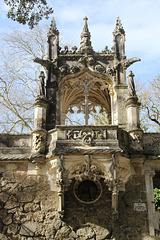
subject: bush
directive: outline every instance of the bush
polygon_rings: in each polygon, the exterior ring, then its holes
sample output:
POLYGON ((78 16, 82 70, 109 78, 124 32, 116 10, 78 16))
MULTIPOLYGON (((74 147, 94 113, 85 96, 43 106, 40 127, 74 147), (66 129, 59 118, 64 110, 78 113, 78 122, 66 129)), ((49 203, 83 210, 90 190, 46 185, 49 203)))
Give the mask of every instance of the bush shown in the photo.
POLYGON ((155 206, 156 210, 160 210, 160 189, 156 188, 154 190, 154 196, 155 206))

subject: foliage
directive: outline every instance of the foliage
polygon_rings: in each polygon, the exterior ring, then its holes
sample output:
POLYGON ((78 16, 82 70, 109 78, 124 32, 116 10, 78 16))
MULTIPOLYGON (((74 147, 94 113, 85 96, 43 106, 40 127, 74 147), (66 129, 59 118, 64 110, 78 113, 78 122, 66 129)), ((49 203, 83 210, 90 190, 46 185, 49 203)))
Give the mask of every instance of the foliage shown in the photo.
POLYGON ((4 0, 4 2, 9 8, 9 10, 7 16, 13 20, 18 22, 22 24, 28 24, 31 29, 36 26, 41 19, 44 18, 48 19, 49 15, 53 13, 53 9, 47 5, 47 4, 46 0, 4 0))
POLYGON ((160 210, 160 189, 156 188, 154 190, 154 196, 155 206, 156 210, 160 210))

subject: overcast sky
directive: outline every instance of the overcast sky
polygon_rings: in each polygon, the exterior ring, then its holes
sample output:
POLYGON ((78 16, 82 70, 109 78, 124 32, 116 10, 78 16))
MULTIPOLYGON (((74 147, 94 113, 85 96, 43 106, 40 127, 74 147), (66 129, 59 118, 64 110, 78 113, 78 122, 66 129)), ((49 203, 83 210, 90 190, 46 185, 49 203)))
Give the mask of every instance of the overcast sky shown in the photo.
MULTIPOLYGON (((131 66, 128 70, 133 70, 136 79, 143 81, 150 81, 160 73, 160 0, 87 0, 48 0, 49 4, 54 8, 54 16, 56 20, 58 30, 61 32, 65 43, 72 43, 78 47, 80 43, 80 36, 83 26, 83 20, 84 16, 88 16, 88 23, 91 36, 92 45, 95 51, 102 51, 107 44, 111 48, 112 46, 112 41, 113 37, 112 33, 115 27, 117 16, 119 16, 126 33, 126 58, 137 57, 141 58, 141 62, 138 62, 131 66)), ((6 17, 7 10, 5 5, 1 2, 0 29, 0 35, 5 31, 11 31, 17 29, 22 30, 28 28, 10 20, 6 17)), ((46 23, 50 24, 51 18, 47 21, 43 20, 41 24, 46 23)))

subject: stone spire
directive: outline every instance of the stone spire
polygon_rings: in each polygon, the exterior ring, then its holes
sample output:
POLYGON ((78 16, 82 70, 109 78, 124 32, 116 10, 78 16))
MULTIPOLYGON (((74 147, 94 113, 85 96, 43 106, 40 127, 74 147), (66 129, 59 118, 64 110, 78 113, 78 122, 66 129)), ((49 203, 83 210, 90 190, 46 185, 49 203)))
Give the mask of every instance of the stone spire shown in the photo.
POLYGON ((53 16, 51 23, 50 28, 47 35, 48 37, 54 34, 57 35, 59 35, 59 31, 57 29, 55 19, 53 16))
POLYGON ((118 59, 121 60, 119 59, 124 59, 126 58, 125 53, 125 32, 122 25, 121 21, 119 17, 117 17, 116 26, 113 32, 113 44, 114 42, 113 48, 115 52, 118 59))
POLYGON ((87 22, 88 18, 86 17, 84 17, 84 23, 83 30, 81 34, 81 38, 80 51, 83 53, 91 54, 93 51, 91 44, 90 38, 91 36, 89 31, 87 22))
POLYGON ((125 36, 125 32, 122 25, 121 21, 119 17, 117 17, 116 26, 114 30, 113 34, 116 35, 120 33, 120 34, 124 34, 125 36))
POLYGON ((50 28, 47 35, 48 37, 48 59, 52 61, 57 58, 58 53, 59 49, 59 31, 57 29, 54 17, 53 16, 51 23, 50 28))

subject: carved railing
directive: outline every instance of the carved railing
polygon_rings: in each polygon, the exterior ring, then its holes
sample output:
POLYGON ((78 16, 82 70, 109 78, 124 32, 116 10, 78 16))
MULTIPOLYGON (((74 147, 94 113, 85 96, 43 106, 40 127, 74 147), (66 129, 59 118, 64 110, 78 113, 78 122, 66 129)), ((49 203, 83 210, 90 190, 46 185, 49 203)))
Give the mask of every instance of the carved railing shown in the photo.
POLYGON ((56 127, 58 131, 58 140, 63 140, 75 142, 76 141, 82 141, 84 144, 89 145, 93 142, 91 141, 103 141, 111 139, 113 140, 117 140, 117 126, 88 126, 84 125, 86 126, 56 126, 56 127))

